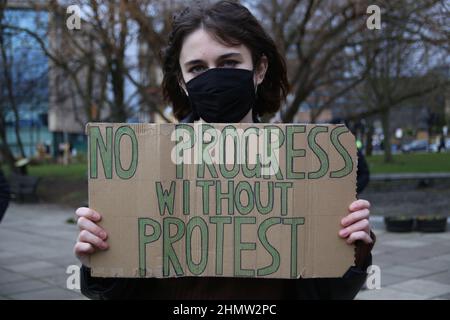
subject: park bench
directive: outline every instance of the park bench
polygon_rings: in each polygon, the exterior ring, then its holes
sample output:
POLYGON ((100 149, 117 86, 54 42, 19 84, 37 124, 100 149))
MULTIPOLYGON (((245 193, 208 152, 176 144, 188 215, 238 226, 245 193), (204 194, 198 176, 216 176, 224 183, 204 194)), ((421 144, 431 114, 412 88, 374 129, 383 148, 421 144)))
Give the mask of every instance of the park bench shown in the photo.
POLYGON ((9 179, 10 185, 11 199, 15 201, 22 202, 27 201, 34 202, 38 200, 37 191, 38 184, 41 179, 38 177, 22 175, 14 173, 11 173, 9 179))

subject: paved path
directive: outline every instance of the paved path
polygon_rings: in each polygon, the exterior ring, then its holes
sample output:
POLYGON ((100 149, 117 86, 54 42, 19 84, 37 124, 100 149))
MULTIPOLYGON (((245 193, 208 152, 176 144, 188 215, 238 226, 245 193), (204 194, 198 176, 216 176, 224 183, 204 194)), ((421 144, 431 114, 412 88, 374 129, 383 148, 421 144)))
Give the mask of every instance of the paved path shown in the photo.
POLYGON ((63 209, 57 206, 41 204, 37 205, 22 205, 12 204, 6 213, 0 227, 0 299, 79 299, 83 296, 77 291, 67 289, 66 282, 68 275, 65 271, 69 265, 77 265, 77 260, 72 254, 72 250, 78 229, 76 225, 65 223, 68 218, 74 217, 74 209, 63 209))
POLYGON ((371 224, 379 227, 373 229, 377 236, 377 243, 373 251, 373 264, 379 266, 381 271, 381 290, 363 290, 358 294, 357 299, 428 299, 450 299, 450 232, 440 233, 393 233, 387 232, 382 228, 383 224, 379 223, 380 217, 374 217, 377 221, 371 224))
MULTIPOLYGON (((75 225, 66 223, 67 218, 73 217, 73 210, 45 204, 33 205, 22 205, 12 204, 0 226, 0 299, 84 299, 78 290, 68 290, 66 284, 68 275, 66 271, 68 266, 78 264, 71 251, 78 231, 75 225)), ((435 234, 425 234, 415 233, 403 234, 385 233, 379 217, 374 217, 373 222, 378 239, 374 252, 374 264, 381 267, 381 290, 361 290, 356 299, 450 299, 450 232, 435 234)))

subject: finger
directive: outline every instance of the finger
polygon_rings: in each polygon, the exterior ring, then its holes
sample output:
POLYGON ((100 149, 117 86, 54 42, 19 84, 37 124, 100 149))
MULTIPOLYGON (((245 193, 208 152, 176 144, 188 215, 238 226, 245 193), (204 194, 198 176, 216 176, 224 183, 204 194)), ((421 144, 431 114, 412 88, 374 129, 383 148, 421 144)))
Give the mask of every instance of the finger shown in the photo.
POLYGON ((97 212, 89 208, 83 207, 76 209, 76 215, 79 217, 84 217, 90 220, 95 221, 97 222, 101 220, 101 215, 97 212))
POLYGON ((79 235, 78 241, 81 242, 85 242, 89 243, 102 250, 104 250, 108 248, 108 244, 104 241, 95 235, 86 230, 82 230, 79 235))
POLYGON ((363 231, 359 231, 351 234, 350 235, 346 240, 347 244, 353 244, 355 241, 360 240, 364 241, 364 243, 369 244, 373 243, 372 242, 372 240, 369 234, 363 231))
POLYGON ((340 230, 339 235, 344 238, 355 232, 362 231, 368 231, 370 226, 368 219, 362 219, 364 220, 360 220, 355 223, 352 224, 347 227, 340 230))
POLYGON ((346 227, 360 220, 369 218, 370 213, 369 209, 364 209, 362 210, 356 211, 351 213, 342 219, 341 222, 342 226, 346 227))
POLYGON ((82 230, 86 230, 97 236, 103 240, 107 239, 107 233, 99 226, 95 223, 88 219, 84 217, 80 217, 77 222, 78 227, 82 230))
POLYGON ((86 255, 91 254, 95 252, 95 249, 93 245, 92 247, 92 244, 84 242, 77 242, 74 247, 74 252, 76 256, 86 255))
POLYGON ((370 207, 370 202, 366 201, 368 200, 359 199, 351 203, 349 207, 349 210, 352 212, 359 210, 365 209, 369 209, 370 207))

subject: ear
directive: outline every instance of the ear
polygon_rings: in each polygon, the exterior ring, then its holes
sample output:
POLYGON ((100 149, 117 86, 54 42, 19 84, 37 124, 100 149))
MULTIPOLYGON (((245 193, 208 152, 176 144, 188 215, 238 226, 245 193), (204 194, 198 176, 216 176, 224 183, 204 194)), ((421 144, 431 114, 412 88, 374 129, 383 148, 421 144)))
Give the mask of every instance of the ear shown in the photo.
POLYGON ((263 54, 260 59, 258 66, 256 66, 254 78, 255 85, 258 85, 262 83, 265 77, 266 72, 268 68, 268 61, 267 57, 263 54))

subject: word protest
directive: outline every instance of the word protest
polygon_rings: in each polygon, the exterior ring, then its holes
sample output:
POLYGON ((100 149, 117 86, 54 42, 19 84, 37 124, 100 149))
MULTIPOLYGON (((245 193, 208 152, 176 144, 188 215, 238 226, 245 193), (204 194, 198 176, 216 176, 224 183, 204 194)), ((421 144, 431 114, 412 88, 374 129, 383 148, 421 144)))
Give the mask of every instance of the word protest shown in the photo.
POLYGON ((262 124, 129 124, 89 123, 86 128, 89 144, 89 206, 102 214, 101 226, 108 232, 109 249, 91 255, 91 275, 97 277, 154 277, 158 278, 191 276, 212 277, 309 278, 316 277, 341 277, 354 263, 354 248, 338 236, 340 221, 348 212, 348 207, 356 198, 356 170, 357 164, 355 138, 344 125, 262 124))

